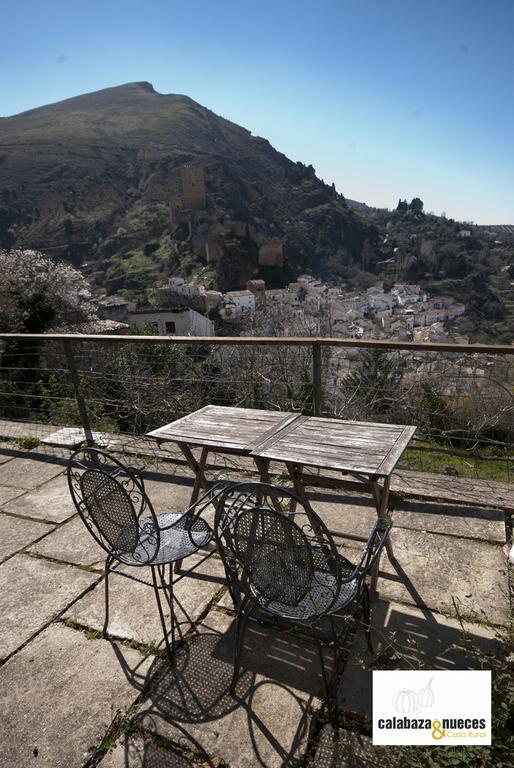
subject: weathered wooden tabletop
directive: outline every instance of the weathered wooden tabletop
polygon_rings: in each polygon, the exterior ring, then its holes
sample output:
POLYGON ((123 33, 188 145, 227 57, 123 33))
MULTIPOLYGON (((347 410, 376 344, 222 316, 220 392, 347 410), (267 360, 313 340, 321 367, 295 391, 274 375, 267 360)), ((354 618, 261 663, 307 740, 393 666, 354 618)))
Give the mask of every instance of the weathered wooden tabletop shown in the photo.
POLYGON ((288 425, 278 434, 272 435, 251 452, 254 457, 288 462, 292 464, 338 470, 380 477, 388 477, 392 472, 401 455, 410 441, 415 431, 415 427, 377 423, 344 421, 326 418, 300 416, 288 425))
POLYGON ((284 412, 209 405, 178 420, 148 433, 148 436, 160 440, 186 444, 190 446, 201 446, 216 450, 248 454, 272 435, 281 435, 281 430, 300 417, 296 414, 284 412))

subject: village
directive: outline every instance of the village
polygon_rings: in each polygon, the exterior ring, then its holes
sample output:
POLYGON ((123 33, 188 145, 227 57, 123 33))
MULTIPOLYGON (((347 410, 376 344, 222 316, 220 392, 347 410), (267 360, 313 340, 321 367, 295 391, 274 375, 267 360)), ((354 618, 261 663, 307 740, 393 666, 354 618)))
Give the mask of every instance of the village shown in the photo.
POLYGON ((234 328, 232 333, 239 331, 247 335, 259 317, 280 316, 286 334, 293 335, 303 328, 307 334, 360 339, 364 338, 393 339, 403 341, 468 343, 468 339, 453 328, 453 322, 465 313, 465 306, 449 296, 432 297, 417 284, 396 283, 390 290, 385 290, 382 282, 361 291, 347 291, 344 286, 330 287, 313 276, 303 275, 285 287, 268 289, 264 280, 250 279, 245 289, 223 293, 187 281, 181 277, 173 277, 165 284, 155 289, 155 305, 141 305, 118 296, 104 296, 97 300, 99 317, 114 324, 111 330, 123 333, 135 326, 139 332, 150 329, 159 335, 216 336, 216 319, 234 328))

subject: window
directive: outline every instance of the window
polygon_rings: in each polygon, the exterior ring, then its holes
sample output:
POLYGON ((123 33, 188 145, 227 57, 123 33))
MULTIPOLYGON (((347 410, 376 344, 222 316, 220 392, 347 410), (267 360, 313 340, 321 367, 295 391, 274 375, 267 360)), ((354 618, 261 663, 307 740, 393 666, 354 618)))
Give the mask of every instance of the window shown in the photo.
POLYGON ((173 321, 166 321, 165 324, 166 335, 171 335, 175 334, 176 329, 175 322, 173 321))

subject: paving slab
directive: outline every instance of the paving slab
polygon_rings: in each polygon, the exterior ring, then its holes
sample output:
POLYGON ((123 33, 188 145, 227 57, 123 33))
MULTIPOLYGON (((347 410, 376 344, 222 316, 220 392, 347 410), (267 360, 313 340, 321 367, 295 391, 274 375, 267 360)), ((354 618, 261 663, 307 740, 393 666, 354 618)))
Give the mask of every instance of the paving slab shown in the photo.
POLYGON ((3 619, 0 623, 0 659, 4 658, 21 646, 35 633, 61 612, 98 579, 98 575, 70 566, 58 564, 46 560, 18 554, 9 559, 0 566, 0 615, 3 619))
POLYGON ((448 614, 455 613, 454 600, 462 616, 471 617, 500 625, 507 625, 510 620, 507 562, 501 546, 484 542, 410 530, 397 527, 392 529, 391 538, 397 563, 393 564, 384 553, 381 559, 382 576, 378 585, 379 593, 386 599, 414 604, 420 607, 448 614))
POLYGON ((153 506, 156 512, 182 511, 186 510, 189 506, 193 485, 193 480, 184 482, 184 478, 175 477, 171 477, 167 480, 144 480, 145 488, 153 506))
POLYGON ((25 490, 33 490, 43 483, 63 473, 64 470, 62 464, 34 459, 26 457, 15 457, 14 459, 0 466, 0 484, 25 490))
POLYGON ((406 493, 410 496, 440 499, 450 502, 465 503, 473 505, 477 504, 487 507, 492 506, 507 510, 514 511, 514 505, 513 484, 489 480, 464 477, 457 477, 441 474, 426 473, 396 468, 392 476, 391 489, 406 493))
MULTIPOLYGON (((171 747, 165 748, 156 743, 150 736, 130 735, 119 741, 113 750, 104 757, 99 764, 99 768, 190 768, 195 765, 184 753, 171 747)), ((207 768, 214 764, 200 760, 200 764, 207 768)))
POLYGON ((456 505, 411 500, 402 502, 401 506, 393 512, 394 527, 405 527, 429 532, 501 543, 506 542, 505 513, 499 509, 480 507, 474 507, 468 504, 456 505))
MULTIPOLYGON (((163 645, 163 634, 153 588, 139 583, 115 573, 110 576, 109 586, 110 612, 109 633, 115 637, 134 640, 141 643, 163 645)), ((213 598, 225 583, 224 569, 219 558, 209 558, 193 575, 182 578, 175 586, 176 614, 184 633, 204 614, 213 598)), ((105 605, 103 581, 68 610, 65 616, 82 625, 97 630, 103 628, 105 605)), ((127 571, 140 578, 145 578, 151 582, 151 573, 149 568, 127 569, 127 571)), ((184 561, 184 568, 193 566, 200 558, 193 556, 184 561)), ((169 620, 169 611, 165 611, 166 619, 169 620)))
POLYGON ((463 643, 480 652, 496 654, 500 651, 503 636, 501 631, 481 624, 463 621, 463 628, 457 618, 450 618, 434 612, 402 604, 380 600, 373 609, 373 653, 369 652, 362 627, 358 628, 342 678, 339 690, 340 703, 344 711, 371 714, 372 669, 410 669, 457 670, 476 668, 477 664, 472 652, 463 643))
MULTIPOLYGON (((340 728, 336 734, 332 725, 327 724, 322 728, 314 760, 314 768, 380 768, 384 765, 383 758, 380 754, 378 748, 374 748, 369 737, 340 728)), ((391 768, 391 763, 387 762, 388 768, 391 768)))
POLYGON ((54 526, 44 523, 17 517, 11 515, 0 513, 0 561, 1 561, 45 535, 54 530, 54 526))
MULTIPOLYGON (((15 498, 3 505, 4 510, 18 515, 56 522, 62 522, 70 518, 76 511, 69 490, 66 476, 60 476, 43 484, 38 488, 15 498)), ((52 467, 58 468, 57 464, 52 467)))
MULTIPOLYGON (((498 509, 439 503, 422 501, 402 500, 401 505, 393 512, 394 527, 401 527, 436 533, 440 533, 488 541, 505 542, 506 536, 504 511, 498 509)), ((375 507, 370 503, 369 497, 347 496, 342 495, 339 499, 332 495, 319 495, 311 494, 311 502, 314 509, 325 521, 331 530, 341 532, 351 546, 351 537, 367 538, 376 519, 375 507)), ((354 546, 361 546, 358 542, 354 546)))
POLYGON ((40 438, 56 430, 56 426, 51 425, 40 422, 24 422, 0 419, 0 436, 8 443, 22 436, 34 436, 40 438))
MULTIPOLYGON (((376 521, 377 515, 376 510, 369 497, 352 497, 356 503, 348 503, 344 494, 339 497, 326 495, 320 496, 310 493, 310 499, 313 509, 322 519, 330 530, 340 533, 344 538, 344 546, 362 549, 376 521)), ((337 538, 337 543, 341 544, 341 539, 337 538)))
POLYGON ((323 689, 316 647, 295 636, 286 635, 272 628, 250 625, 246 635, 240 676, 234 697, 229 691, 233 665, 234 621, 221 612, 211 611, 197 635, 178 651, 175 670, 168 668, 156 679, 138 714, 143 726, 185 748, 197 750, 222 759, 232 768, 247 768, 251 766, 265 766, 269 768, 298 765, 305 754, 313 709, 320 704, 319 698, 323 689))
POLYGON ((80 428, 66 427, 51 433, 42 439, 42 443, 51 446, 75 449, 85 442, 85 437, 84 430, 80 428))
POLYGON ((0 703, 3 729, 0 768, 80 768, 90 756, 89 749, 99 743, 118 711, 124 713, 137 697, 147 666, 138 652, 129 648, 119 648, 104 640, 87 640, 83 633, 67 628, 60 623, 51 625, 0 669, 0 703))
POLYGON ((7 486, 0 485, 0 508, 13 499, 18 498, 26 492, 24 490, 7 486))
POLYGON ((74 564, 103 569, 106 557, 104 550, 100 547, 87 530, 80 517, 76 516, 56 528, 52 534, 29 547, 29 552, 65 562, 74 564))

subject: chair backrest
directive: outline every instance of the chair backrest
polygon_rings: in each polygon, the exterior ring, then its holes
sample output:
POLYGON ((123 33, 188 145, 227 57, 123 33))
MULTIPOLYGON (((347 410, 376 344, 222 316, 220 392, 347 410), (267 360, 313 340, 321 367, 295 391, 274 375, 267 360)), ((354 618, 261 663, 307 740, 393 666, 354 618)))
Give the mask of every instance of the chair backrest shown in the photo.
POLYGON ((89 447, 77 450, 70 459, 68 466, 68 480, 71 496, 85 526, 101 547, 113 558, 132 565, 148 565, 159 549, 160 537, 156 516, 143 484, 134 471, 106 452, 99 449, 89 447))
POLYGON ((261 483, 242 483, 229 488, 218 500, 215 523, 215 534, 231 587, 249 596, 258 592, 260 604, 273 604, 274 612, 288 616, 288 609, 298 608, 321 574, 330 574, 331 578, 315 587, 326 589, 328 606, 337 598, 341 579, 341 571, 335 545, 324 523, 309 505, 288 489, 261 483))

